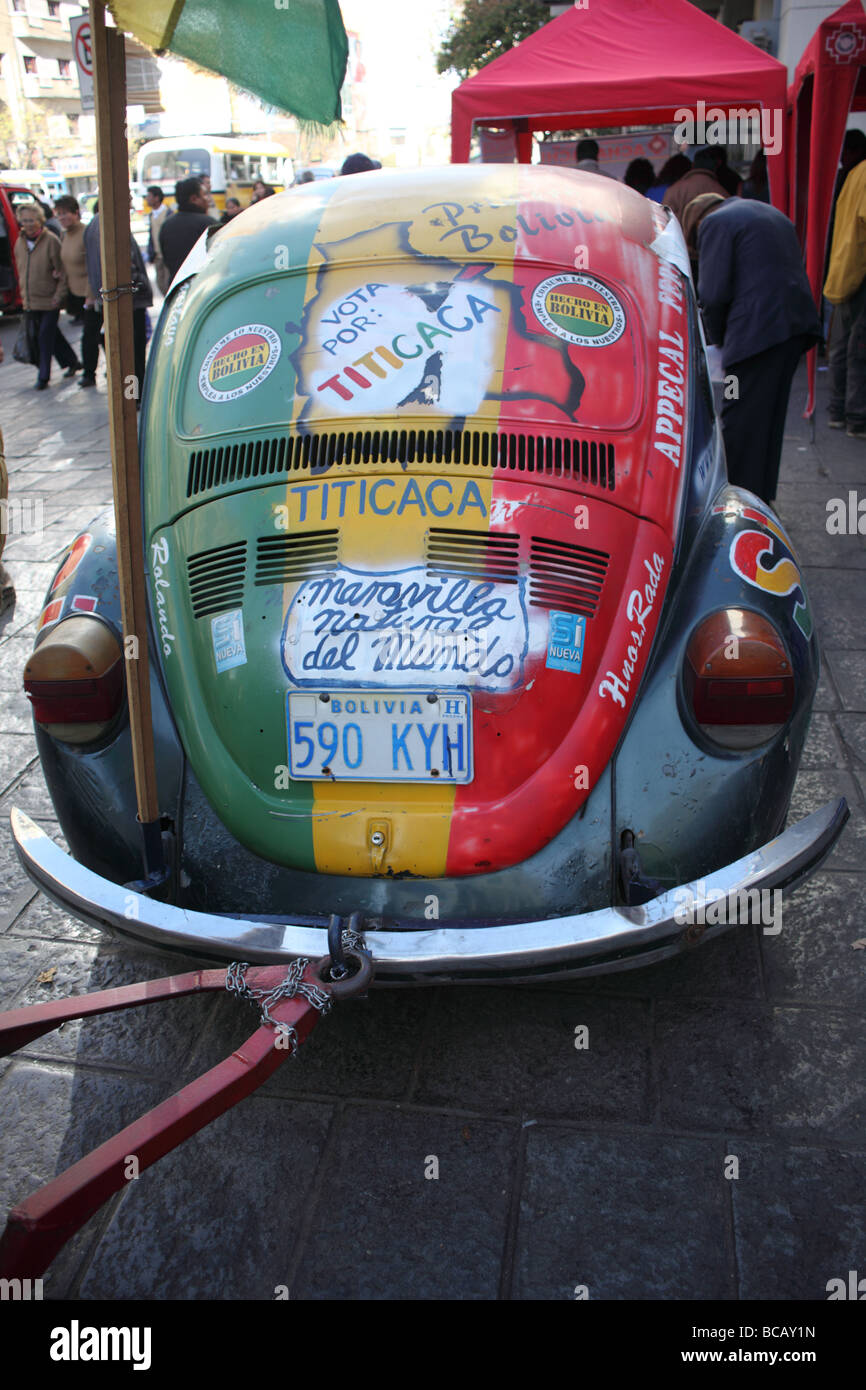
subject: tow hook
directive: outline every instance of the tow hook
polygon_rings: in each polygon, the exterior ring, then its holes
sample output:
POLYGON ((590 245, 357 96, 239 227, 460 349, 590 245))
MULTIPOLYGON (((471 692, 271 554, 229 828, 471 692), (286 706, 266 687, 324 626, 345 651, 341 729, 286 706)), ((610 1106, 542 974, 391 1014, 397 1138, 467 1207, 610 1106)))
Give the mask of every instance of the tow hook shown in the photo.
POLYGON ((659 881, 647 877, 644 873, 638 852, 635 846, 635 836, 631 830, 626 829, 622 832, 619 864, 620 886, 627 906, 637 906, 645 903, 658 895, 661 886, 659 881))

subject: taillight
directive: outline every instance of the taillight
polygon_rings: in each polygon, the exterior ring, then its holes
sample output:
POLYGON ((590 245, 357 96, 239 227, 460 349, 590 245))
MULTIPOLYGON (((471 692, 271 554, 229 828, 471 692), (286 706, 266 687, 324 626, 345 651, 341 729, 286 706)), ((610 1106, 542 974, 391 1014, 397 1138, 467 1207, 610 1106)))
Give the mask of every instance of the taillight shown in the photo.
POLYGON ((46 634, 32 654, 24 670, 24 688, 30 700, 36 722, 54 737, 69 743, 91 743, 107 730, 122 704, 124 675, 121 647, 116 637, 104 623, 87 616, 74 616, 64 620, 46 634))
POLYGON ((688 644, 684 672, 685 692, 702 733, 716 743, 729 748, 751 748, 768 741, 786 725, 794 705, 795 686, 789 654, 779 633, 768 619, 750 610, 732 608, 718 611, 699 624, 688 644))

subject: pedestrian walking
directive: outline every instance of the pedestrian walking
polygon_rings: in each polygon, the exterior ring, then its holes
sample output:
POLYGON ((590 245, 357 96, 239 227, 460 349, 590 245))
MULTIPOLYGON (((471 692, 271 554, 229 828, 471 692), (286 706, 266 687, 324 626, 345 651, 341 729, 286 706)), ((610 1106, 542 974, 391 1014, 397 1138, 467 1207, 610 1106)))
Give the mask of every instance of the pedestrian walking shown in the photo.
POLYGON ((831 428, 847 428, 848 437, 866 439, 866 161, 861 161, 848 171, 837 203, 828 274, 824 287, 824 297, 835 306, 829 349, 830 384, 829 423, 831 428))
POLYGON ((67 282, 58 238, 44 227, 44 215, 37 203, 27 203, 19 206, 17 214, 22 234, 15 243, 15 256, 29 336, 38 355, 39 371, 35 389, 45 390, 49 384, 52 356, 56 357, 67 378, 74 377, 81 365, 75 353, 58 326, 60 308, 67 293, 67 282))
POLYGON ((784 214, 764 202, 733 197, 709 202, 697 230, 699 265, 699 296, 709 339, 721 348, 723 368, 734 389, 726 392, 722 408, 722 424, 729 479, 770 504, 775 500, 790 386, 800 356, 821 339, 821 329, 794 226, 784 214))
POLYGON ((204 231, 209 227, 218 225, 214 219, 207 215, 207 204, 199 178, 189 178, 178 182, 175 191, 177 211, 166 218, 159 230, 160 250, 172 281, 189 253, 204 231))
POLYGON ((161 187, 153 184, 146 190, 146 200, 150 208, 147 259, 154 266, 157 286, 163 298, 167 293, 170 282, 170 276, 161 251, 159 241, 159 232, 169 213, 161 187))
POLYGON ((74 321, 83 324, 86 301, 92 298, 92 291, 87 278, 86 256, 84 242, 84 228, 77 199, 70 195, 63 195, 55 202, 55 213, 62 228, 61 247, 61 256, 68 283, 66 309, 74 321))
MULTIPOLYGON (((130 234, 131 279, 133 286, 132 304, 133 313, 134 372, 137 386, 136 403, 140 407, 145 369, 148 318, 147 311, 153 302, 153 293, 141 251, 134 237, 130 234)), ((97 334, 102 331, 102 280, 98 204, 96 204, 93 217, 86 230, 85 237, 89 282, 96 290, 97 298, 93 306, 98 311, 99 329, 97 334)), ((92 385, 93 381, 88 380, 85 384, 92 385)))

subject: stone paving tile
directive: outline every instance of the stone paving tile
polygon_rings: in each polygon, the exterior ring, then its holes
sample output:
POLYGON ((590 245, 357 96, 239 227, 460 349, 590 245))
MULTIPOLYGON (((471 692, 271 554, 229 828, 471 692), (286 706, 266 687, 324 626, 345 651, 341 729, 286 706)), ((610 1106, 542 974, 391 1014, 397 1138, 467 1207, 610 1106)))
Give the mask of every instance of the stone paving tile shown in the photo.
POLYGON ((352 1105, 344 1110, 297 1274, 291 1282, 291 1296, 300 1299, 405 1300, 496 1299, 499 1283, 518 1130, 486 1120, 352 1105), (438 1161, 438 1178, 424 1176, 435 1171, 430 1159, 438 1161))
POLYGON ((826 654, 822 648, 820 674, 813 707, 816 712, 823 711, 836 711, 842 706, 833 682, 832 674, 828 669, 826 654))
MULTIPOLYGON (((252 1096, 129 1184, 79 1288, 82 1299, 139 1299, 273 1300, 277 1286, 289 1284, 288 1273, 331 1118, 331 1108, 322 1104, 268 1100, 252 1096)), ((347 1229, 341 1243, 344 1260, 357 1259, 358 1188, 347 1209, 347 1229)), ((334 1215, 329 1212, 323 1225, 333 1231, 334 1215)), ((365 1155, 355 1154, 352 1161, 361 1168, 365 1155)), ((382 1156, 369 1154, 369 1160, 378 1164, 382 1156)))
POLYGON ((501 1115, 523 1114, 531 1118, 552 1117, 643 1122, 648 1118, 650 1015, 647 1001, 586 996, 577 998, 565 992, 466 988, 438 994, 413 1100, 426 1105, 450 1106, 501 1115), (588 1047, 577 1048, 578 1026, 588 1027, 588 1047))
MULTIPOLYGON (((0 1112, 3 1116, 6 1158, 0 1173, 0 1217, 4 1222, 7 1211, 119 1130, 143 1114, 161 1099, 160 1087, 135 1077, 112 1075, 86 1069, 57 1068, 16 1060, 0 1079, 0 1112)), ((99 1233, 101 1222, 97 1217, 75 1237, 53 1263, 46 1276, 45 1291, 47 1298, 62 1296, 99 1233)), ((106 1296, 124 1297, 122 1285, 117 1293, 106 1296)))
POLYGON ((22 689, 23 671, 33 649, 33 636, 22 635, 7 637, 0 646, 0 692, 18 692, 22 689))
POLYGON ((760 940, 767 993, 771 999, 815 1003, 824 1002, 832 1006, 855 1008, 862 1015, 866 1010, 866 949, 853 949, 857 940, 866 941, 866 924, 863 920, 862 904, 866 881, 861 874, 819 872, 803 884, 791 896, 783 895, 781 910, 781 930, 777 936, 761 933, 760 940))
POLYGON ((0 999, 4 1008, 17 1006, 16 1000, 26 986, 40 971, 46 958, 45 953, 40 943, 36 940, 26 941, 14 940, 4 936, 0 941, 0 999))
MULTIPOLYGON (((41 821, 46 819, 55 820, 56 814, 44 778, 40 764, 37 760, 32 767, 0 798, 0 822, 5 821, 8 825, 8 816, 12 806, 16 806, 34 819, 41 821)), ((35 757, 35 739, 33 739, 34 749, 32 756, 35 757)), ((22 739, 22 734, 13 736, 22 739)))
POLYGON ((7 927, 12 919, 8 915, 14 907, 13 916, 17 916, 29 900, 29 890, 34 889, 31 881, 21 867, 16 854, 7 813, 0 813, 0 923, 5 922, 7 927))
MULTIPOLYGON (((398 1100, 405 1097, 421 1042, 425 1021, 433 1001, 430 991, 385 990, 371 993, 366 999, 341 1001, 318 1024, 296 1059, 288 1059, 267 1083, 262 1093, 274 1096, 328 1095, 398 1100)), ((203 1069, 214 1064, 249 1037, 257 1025, 257 1012, 242 1001, 221 997, 208 1029, 193 1057, 195 1065, 203 1069)))
POLYGON ((860 766, 859 771, 866 770, 866 715, 858 713, 840 713, 836 718, 839 731, 846 748, 860 766))
POLYGON ((844 795, 848 803, 850 814, 849 819, 833 851, 825 862, 825 867, 866 871, 866 815, 857 781, 851 774, 837 769, 802 771, 796 781, 789 810, 787 824, 791 825, 828 802, 844 795))
POLYGON ((9 929, 10 938, 23 937, 37 941, 48 941, 56 943, 79 943, 103 946, 113 941, 109 934, 67 915, 54 903, 32 885, 36 898, 23 909, 9 929))
POLYGON ((512 1297, 517 1299, 574 1300, 578 1286, 584 1286, 589 1300, 686 1300, 725 1299, 734 1297, 727 1191, 723 1173, 725 1148, 722 1142, 660 1134, 574 1134, 541 1127, 528 1130, 512 1297))
MULTIPOLYGON (((831 534, 825 529, 828 518, 826 486, 819 489, 799 488, 795 498, 786 497, 780 513, 794 543, 799 561, 806 566, 812 566, 861 570, 866 569, 866 549, 861 535, 831 534)), ((844 496, 847 506, 847 492, 844 496)))
MULTIPOLYGON (((839 692, 842 707, 846 710, 866 712, 866 651, 842 651, 827 651, 826 659, 831 669, 836 687, 839 692)), ((866 637, 866 624, 864 624, 864 637, 866 637)))
MULTIPOLYGON (((210 994, 181 1000, 168 1000, 81 1021, 76 1020, 28 1045, 19 1055, 121 1068, 136 1072, 176 1077, 186 1065, 204 1030, 215 1002, 210 994)), ((55 972, 49 983, 31 982, 17 1003, 16 1007, 163 977, 193 968, 192 961, 155 952, 136 952, 130 947, 75 945, 43 942, 44 968, 55 972)))
POLYGON ((861 649, 863 642, 864 609, 861 586, 850 579, 850 571, 840 568, 809 568, 806 576, 810 600, 814 610, 816 626, 826 649, 861 649))
POLYGON ((863 1276, 866 1240, 866 1154, 745 1141, 739 1136, 730 1138, 728 1151, 739 1158, 739 1176, 731 1185, 740 1298, 747 1300, 827 1300, 827 1282, 838 1277, 848 1282, 848 1270, 855 1269, 863 1276))
POLYGON ((847 764, 832 716, 813 712, 801 760, 801 768, 806 769, 820 767, 846 768, 847 764))
POLYGON ((5 734, 0 745, 0 792, 4 792, 9 788, 16 778, 20 776, 36 756, 36 744, 32 733, 5 734))
POLYGON ((790 1141, 819 1139, 825 1143, 862 1142, 866 1101, 866 1044, 859 1014, 828 1008, 777 1007, 735 1002, 662 1002, 657 1003, 655 1045, 661 1123, 678 1129, 709 1131, 721 1127, 746 1131, 781 1131, 790 1141))

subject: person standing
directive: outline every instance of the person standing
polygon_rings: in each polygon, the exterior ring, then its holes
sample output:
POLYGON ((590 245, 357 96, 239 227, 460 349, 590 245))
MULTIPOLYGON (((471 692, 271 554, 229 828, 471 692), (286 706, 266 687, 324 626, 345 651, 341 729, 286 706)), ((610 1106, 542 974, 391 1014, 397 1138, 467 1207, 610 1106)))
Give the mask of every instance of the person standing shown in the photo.
POLYGON ((149 219, 149 229, 147 253, 149 262, 154 266, 157 284, 160 294, 165 297, 170 283, 170 277, 159 245, 159 232, 166 218, 169 214, 161 187, 153 185, 146 190, 146 200, 151 209, 149 219))
POLYGON ((39 369, 36 389, 45 390, 49 384, 52 355, 65 368, 64 377, 72 378, 81 367, 75 353, 58 326, 59 312, 67 291, 67 282, 58 238, 44 227, 44 215, 36 202, 20 205, 17 214, 22 233, 15 245, 15 255, 24 308, 29 332, 38 343, 39 369))
POLYGON ((207 203, 198 177, 178 181, 175 191, 177 211, 166 218, 159 231, 160 250, 172 281, 192 248, 207 228, 219 224, 207 214, 207 203))
POLYGON ((835 306, 829 353, 830 383, 829 423, 831 428, 847 428, 848 437, 866 439, 866 161, 860 161, 848 171, 837 202, 828 273, 824 288, 824 297, 835 306))
POLYGON ((600 148, 598 142, 590 137, 579 140, 576 149, 576 166, 578 170, 586 171, 610 178, 615 178, 609 172, 600 168, 599 162, 600 148))
POLYGON ((206 203, 206 213, 215 220, 218 220, 219 213, 216 201, 213 195, 210 175, 201 175, 199 180, 201 185, 201 191, 206 203))
POLYGON ((66 308, 74 322, 83 323, 85 302, 93 296, 87 277, 86 255, 84 244, 84 229, 77 200, 72 195, 63 195, 56 200, 55 213, 62 228, 61 247, 61 256, 68 283, 66 308))
POLYGON ((233 197, 227 197, 225 203, 225 209, 219 220, 221 225, 225 225, 236 217, 242 210, 239 200, 233 197))
MULTIPOLYGON (((145 369, 147 334, 147 309, 153 304, 153 292, 141 252, 134 237, 130 234, 131 279, 133 286, 132 304, 133 312, 134 372, 137 384, 136 403, 140 407, 145 369)), ((89 281, 95 289, 95 300, 92 307, 97 310, 99 327, 96 336, 96 353, 102 322, 102 279, 98 203, 91 221, 86 228, 85 237, 89 281)), ((88 386, 95 381, 87 381, 88 386)))
POLYGON ((728 193, 715 175, 717 161, 714 151, 706 145, 695 153, 692 167, 680 178, 669 186, 663 202, 675 213, 682 226, 684 210, 695 197, 705 193, 715 193, 727 199, 728 193))
POLYGON ((721 350, 726 379, 733 378, 732 399, 726 390, 722 411, 722 427, 730 482, 746 488, 770 505, 775 500, 787 406, 793 375, 801 355, 821 339, 820 322, 808 282, 794 225, 784 214, 764 202, 733 197, 709 202, 696 232, 700 270, 698 292, 708 336, 721 350))

